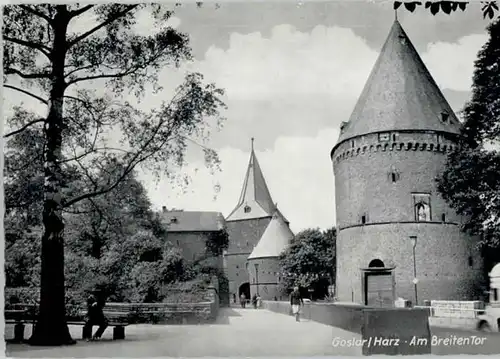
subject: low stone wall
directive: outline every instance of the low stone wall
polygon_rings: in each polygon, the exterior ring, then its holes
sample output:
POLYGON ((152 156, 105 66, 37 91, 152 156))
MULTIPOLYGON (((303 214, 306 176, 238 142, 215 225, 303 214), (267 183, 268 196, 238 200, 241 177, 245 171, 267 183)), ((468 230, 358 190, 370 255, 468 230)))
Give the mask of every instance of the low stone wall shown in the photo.
POLYGON ((217 318, 220 306, 219 291, 219 287, 217 279, 213 278, 212 282, 209 286, 204 296, 204 302, 194 303, 159 303, 162 307, 159 313, 154 313, 155 316, 148 322, 154 322, 160 324, 204 324, 214 322, 217 318))
POLYGON ((429 323, 431 327, 437 327, 470 330, 476 330, 479 322, 478 315, 484 314, 485 303, 481 301, 455 301, 433 300, 424 302, 425 306, 430 309, 429 323))
MULTIPOLYGON (((360 334, 363 321, 363 310, 365 307, 355 304, 347 303, 318 303, 310 302, 304 304, 303 312, 302 314, 303 318, 340 328, 351 332, 360 334)), ((291 315, 291 307, 289 302, 267 301, 263 301, 263 307, 271 311, 279 313, 291 315)))

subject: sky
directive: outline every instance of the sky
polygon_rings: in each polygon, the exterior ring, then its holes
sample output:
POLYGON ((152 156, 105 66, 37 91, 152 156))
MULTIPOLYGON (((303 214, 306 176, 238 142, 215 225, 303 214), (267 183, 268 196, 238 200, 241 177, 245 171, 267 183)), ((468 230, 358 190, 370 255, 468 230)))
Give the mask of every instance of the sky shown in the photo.
MULTIPOLYGON (((186 71, 197 71, 227 91, 224 100, 228 107, 223 113, 226 120, 222 129, 204 145, 217 151, 222 162, 220 172, 212 174, 204 167, 202 150, 194 144, 188 150, 188 164, 180 170, 192 177, 191 185, 184 192, 165 178, 156 179, 149 173, 141 171, 140 177, 147 189, 155 210, 162 207, 201 211, 218 211, 227 216, 237 204, 250 154, 250 138, 255 137, 255 150, 273 199, 288 220, 293 231, 317 227, 325 229, 335 225, 334 175, 329 154, 338 139, 340 122, 347 121, 394 20, 392 2, 384 1, 290 2, 223 2, 209 3, 198 9, 194 4, 185 4, 178 8, 168 24, 189 35, 195 60, 176 69, 166 67, 161 74, 163 93, 146 96, 142 106, 153 108, 163 99, 168 98, 186 71)), ((474 63, 477 53, 487 40, 486 28, 488 21, 482 18, 479 4, 471 3, 467 11, 433 16, 423 8, 411 13, 404 10, 397 11, 399 20, 453 109, 458 112, 470 96, 474 63)), ((149 14, 141 12, 137 32, 155 31, 149 14)), ((29 101, 4 90, 7 105, 22 104, 29 106, 29 101)))

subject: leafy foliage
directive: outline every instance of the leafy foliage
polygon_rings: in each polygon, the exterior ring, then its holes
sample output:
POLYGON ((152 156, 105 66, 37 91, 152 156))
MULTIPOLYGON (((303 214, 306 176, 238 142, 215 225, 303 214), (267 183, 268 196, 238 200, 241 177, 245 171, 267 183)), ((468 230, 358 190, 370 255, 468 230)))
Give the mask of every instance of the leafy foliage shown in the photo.
MULTIPOLYGON (((409 12, 414 12, 417 7, 424 5, 426 10, 428 8, 432 15, 436 15, 437 13, 442 12, 446 14, 450 14, 458 10, 465 11, 467 6, 470 3, 466 1, 425 1, 425 3, 420 1, 394 1, 394 9, 396 10, 403 5, 409 12)), ((497 1, 481 1, 482 6, 481 9, 484 18, 488 17, 489 19, 493 19, 495 13, 499 10, 498 6, 497 1)))
POLYGON ((464 111, 463 141, 459 149, 449 156, 446 169, 438 181, 438 189, 442 195, 459 214, 467 216, 467 221, 464 228, 471 233, 482 237, 482 246, 494 248, 500 248, 500 175, 500 153, 490 147, 498 146, 500 138, 500 103, 497 98, 500 91, 500 68, 498 62, 500 55, 500 20, 496 20, 488 28, 490 38, 479 53, 474 72, 472 98, 467 104, 464 111))
POLYGON ((317 229, 307 229, 297 234, 293 242, 284 253, 280 256, 281 288, 285 291, 290 291, 294 286, 298 286, 302 288, 310 288, 314 290, 314 296, 318 298, 322 298, 328 294, 328 285, 334 282, 335 274, 335 249, 336 233, 334 228, 324 231, 317 229))
POLYGON ((206 241, 206 250, 207 254, 211 255, 218 256, 222 255, 223 251, 227 249, 229 244, 229 235, 225 228, 215 232, 211 232, 208 237, 206 241))

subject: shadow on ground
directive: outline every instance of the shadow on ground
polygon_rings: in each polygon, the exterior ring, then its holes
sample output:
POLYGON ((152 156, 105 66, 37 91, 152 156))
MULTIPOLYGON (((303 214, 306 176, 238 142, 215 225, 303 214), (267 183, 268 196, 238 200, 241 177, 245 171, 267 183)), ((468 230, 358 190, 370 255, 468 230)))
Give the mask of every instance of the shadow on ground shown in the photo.
POLYGON ((226 325, 231 324, 230 318, 239 317, 242 315, 232 308, 220 308, 218 317, 217 318, 213 324, 216 325, 226 325))

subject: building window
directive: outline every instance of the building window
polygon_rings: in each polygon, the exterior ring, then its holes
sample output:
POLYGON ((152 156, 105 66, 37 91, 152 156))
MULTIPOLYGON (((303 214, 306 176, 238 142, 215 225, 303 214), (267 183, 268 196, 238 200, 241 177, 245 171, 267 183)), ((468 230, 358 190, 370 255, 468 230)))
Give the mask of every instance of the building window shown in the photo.
POLYGON ((397 133, 393 133, 392 136, 392 141, 395 141, 393 142, 397 141, 398 137, 398 134, 397 133))
POLYGON ((442 222, 445 222, 446 220, 446 215, 443 213, 441 217, 442 222))
POLYGON ((236 269, 239 269, 239 267, 240 266, 236 265, 236 269))
POLYGON ((250 264, 246 263, 246 270, 248 270, 249 265, 250 264))
POLYGON ((366 224, 366 215, 362 215, 361 218, 361 222, 362 224, 366 224))
POLYGON ((180 247, 180 243, 179 240, 176 241, 178 247, 179 245, 180 247))
POLYGON ((469 256, 468 259, 468 263, 469 267, 472 267, 473 265, 473 260, 472 256, 469 256))
POLYGON ((170 219, 170 222, 173 223, 178 223, 178 219, 175 217, 174 217, 170 219))
POLYGON ((380 142, 386 142, 390 141, 390 134, 388 133, 380 133, 378 136, 379 143, 380 142))
POLYGON ((391 179, 394 184, 397 180, 397 174, 393 172, 391 174, 391 179))
POLYGON ((354 148, 355 146, 355 141, 353 140, 351 140, 351 148, 354 148))
POLYGON ((251 207, 247 205, 244 207, 244 213, 250 213, 251 211, 251 207))
POLYGON ((449 114, 445 112, 442 112, 441 114, 441 118, 442 122, 447 123, 449 119, 449 114))
POLYGON ((415 221, 420 222, 426 222, 431 221, 430 194, 424 194, 418 193, 420 194, 412 194, 413 198, 414 207, 415 221))
POLYGON ((498 301, 498 290, 497 288, 493 288, 493 301, 498 301))

